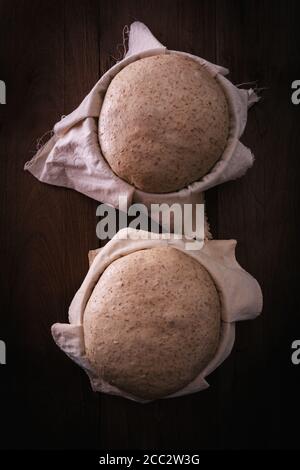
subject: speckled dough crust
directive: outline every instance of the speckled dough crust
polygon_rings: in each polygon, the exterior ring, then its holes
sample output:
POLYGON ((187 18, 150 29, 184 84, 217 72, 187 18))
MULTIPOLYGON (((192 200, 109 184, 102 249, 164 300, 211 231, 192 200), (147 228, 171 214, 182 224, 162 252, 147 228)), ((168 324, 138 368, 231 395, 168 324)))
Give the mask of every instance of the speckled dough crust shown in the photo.
POLYGON ((155 193, 171 192, 182 188, 206 175, 221 156, 226 146, 229 129, 229 115, 227 101, 221 87, 205 68, 193 59, 176 54, 162 54, 138 60, 127 66, 116 75, 109 86, 105 96, 99 119, 99 138, 102 152, 113 171, 121 178, 143 191, 155 193))
POLYGON ((215 354, 219 341, 221 314, 219 295, 211 276, 198 261, 174 248, 168 247, 158 247, 138 251, 122 257, 111 263, 101 276, 87 304, 83 319, 86 353, 94 369, 106 382, 138 397, 146 399, 155 399, 174 393, 188 384, 202 371, 215 354))

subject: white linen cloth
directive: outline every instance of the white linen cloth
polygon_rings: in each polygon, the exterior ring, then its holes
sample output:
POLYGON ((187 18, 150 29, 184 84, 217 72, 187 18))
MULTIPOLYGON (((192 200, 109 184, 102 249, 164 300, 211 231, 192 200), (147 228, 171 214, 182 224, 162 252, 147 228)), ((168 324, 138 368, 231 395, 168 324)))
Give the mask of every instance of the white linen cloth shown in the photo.
POLYGON ((58 346, 73 360, 85 370, 89 377, 93 390, 125 397, 142 403, 147 401, 127 393, 106 382, 95 373, 85 353, 83 318, 86 305, 95 286, 103 272, 109 264, 120 257, 138 250, 146 249, 160 245, 173 247, 191 256, 203 265, 211 275, 217 287, 221 302, 221 333, 219 345, 215 357, 199 375, 187 386, 167 398, 193 393, 209 387, 206 377, 222 363, 231 352, 235 338, 235 322, 254 318, 261 313, 263 300, 261 290, 257 281, 239 265, 235 257, 236 240, 207 240, 201 250, 186 250, 185 239, 178 240, 172 235, 167 239, 163 239, 161 234, 151 234, 151 240, 148 232, 140 231, 130 228, 122 229, 104 247, 94 251, 90 259, 91 263, 90 268, 81 286, 77 292, 69 308, 69 323, 65 324, 57 323, 52 326, 52 335, 58 346))
POLYGON ((44 183, 71 188, 84 194, 100 202, 108 204, 118 209, 118 196, 121 194, 127 197, 128 206, 134 203, 143 203, 149 208, 152 203, 200 203, 204 200, 201 193, 207 189, 222 183, 242 176, 253 163, 254 158, 250 150, 243 145, 239 140, 244 130, 247 120, 247 110, 258 98, 253 90, 244 90, 236 87, 223 76, 229 72, 225 68, 212 64, 201 58, 182 52, 170 51, 157 40, 145 25, 139 22, 134 22, 130 27, 128 51, 124 58, 105 73, 75 111, 65 117, 54 126, 54 135, 25 166, 27 170, 44 183), (223 88, 228 100, 230 111, 230 129, 228 143, 222 156, 209 173, 199 180, 176 192, 159 194, 147 193, 137 189, 115 175, 102 155, 98 137, 98 120, 105 93, 113 77, 128 64, 141 58, 159 54, 182 54, 190 57, 203 65, 219 82, 223 88))

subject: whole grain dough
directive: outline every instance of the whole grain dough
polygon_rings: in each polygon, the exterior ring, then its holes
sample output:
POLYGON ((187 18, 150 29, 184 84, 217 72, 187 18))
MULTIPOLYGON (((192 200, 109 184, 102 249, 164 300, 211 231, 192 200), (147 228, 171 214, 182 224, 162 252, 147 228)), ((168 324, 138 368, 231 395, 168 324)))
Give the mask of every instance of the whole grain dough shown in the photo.
POLYGON ((86 354, 94 372, 105 381, 135 396, 145 399, 154 399, 169 395, 181 389, 192 381, 212 359, 215 354, 219 341, 221 318, 221 309, 219 295, 211 276, 199 262, 179 250, 169 247, 158 247, 137 251, 120 258, 110 264, 102 274, 91 295, 84 311, 83 322, 86 354))
POLYGON ((106 93, 99 118, 99 139, 102 153, 115 174, 139 189, 151 193, 164 193, 178 190, 206 175, 222 155, 226 146, 229 130, 229 112, 226 98, 222 88, 214 77, 198 62, 191 58, 174 53, 158 55, 141 59, 130 64, 120 71, 111 82, 106 93))

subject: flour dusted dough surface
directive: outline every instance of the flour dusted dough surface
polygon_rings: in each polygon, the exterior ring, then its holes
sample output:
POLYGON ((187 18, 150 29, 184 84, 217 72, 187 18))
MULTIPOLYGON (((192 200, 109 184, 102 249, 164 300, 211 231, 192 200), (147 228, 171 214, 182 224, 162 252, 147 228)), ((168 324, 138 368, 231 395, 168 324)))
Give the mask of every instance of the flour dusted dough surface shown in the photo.
POLYGON ((99 139, 103 154, 113 171, 120 177, 143 191, 157 193, 171 192, 182 188, 206 175, 221 156, 226 146, 229 129, 229 115, 227 102, 222 88, 203 66, 192 59, 178 54, 162 54, 138 60, 128 65, 116 75, 109 86, 105 96, 99 119, 99 139))
POLYGON ((168 395, 182 388, 193 380, 211 360, 215 353, 219 342, 221 315, 219 296, 212 278, 199 262, 174 248, 166 247, 158 247, 138 251, 122 257, 111 263, 101 276, 87 304, 83 318, 86 352, 88 358, 98 375, 111 384, 138 397, 152 399, 168 395))

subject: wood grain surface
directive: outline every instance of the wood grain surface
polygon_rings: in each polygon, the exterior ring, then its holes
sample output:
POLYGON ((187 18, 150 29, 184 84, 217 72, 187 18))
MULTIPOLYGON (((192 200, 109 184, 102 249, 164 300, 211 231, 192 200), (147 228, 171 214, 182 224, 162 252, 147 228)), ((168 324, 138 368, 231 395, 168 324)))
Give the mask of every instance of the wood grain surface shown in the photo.
POLYGON ((89 0, 85 1, 73 0, 0 0, 0 77, 7 85, 7 105, 0 105, 0 215, 1 257, 0 338, 7 344, 7 366, 0 366, 0 447, 18 449, 85 449, 220 449, 300 447, 297 429, 299 425, 300 368, 291 364, 291 342, 300 338, 298 279, 299 187, 300 108, 291 104, 291 82, 300 78, 300 10, 298 1, 236 0, 89 0), (236 343, 230 358, 209 377, 210 389, 194 395, 142 405, 119 398, 92 393, 87 376, 54 345, 49 328, 56 321, 66 322, 69 304, 88 269, 87 251, 99 245, 96 235, 96 202, 71 190, 41 184, 22 168, 35 152, 37 139, 53 128, 54 123, 77 106, 98 79, 122 55, 122 29, 135 20, 145 22, 159 40, 171 49, 187 51, 229 68, 231 80, 235 83, 258 81, 259 86, 266 87, 262 101, 251 110, 247 128, 242 141, 255 152, 255 166, 241 179, 210 190, 207 196, 208 213, 215 238, 237 238, 237 259, 262 285, 264 296, 264 314, 255 321, 237 325, 236 343))

